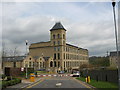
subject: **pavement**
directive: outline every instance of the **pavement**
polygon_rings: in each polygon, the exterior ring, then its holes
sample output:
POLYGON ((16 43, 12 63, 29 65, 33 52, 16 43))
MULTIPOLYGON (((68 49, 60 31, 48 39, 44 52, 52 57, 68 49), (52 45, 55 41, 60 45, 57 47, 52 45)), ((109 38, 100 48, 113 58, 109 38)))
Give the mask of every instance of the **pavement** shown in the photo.
POLYGON ((22 79, 22 82, 18 84, 11 86, 9 86, 3 90, 7 90, 13 88, 19 90, 17 89, 24 88, 33 84, 41 80, 43 78, 35 77, 35 82, 31 82, 30 79, 22 79))

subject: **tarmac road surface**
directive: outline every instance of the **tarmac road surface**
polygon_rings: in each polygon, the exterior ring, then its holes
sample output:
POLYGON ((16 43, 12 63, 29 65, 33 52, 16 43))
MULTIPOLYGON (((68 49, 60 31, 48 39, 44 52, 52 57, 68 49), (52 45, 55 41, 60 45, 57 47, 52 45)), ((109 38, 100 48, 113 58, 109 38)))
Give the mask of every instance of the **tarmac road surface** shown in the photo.
POLYGON ((44 78, 43 80, 39 81, 36 83, 32 85, 27 87, 28 88, 79 88, 83 89, 84 88, 85 89, 86 88, 86 90, 89 90, 87 88, 91 88, 89 87, 83 83, 81 83, 76 80, 72 77, 68 77, 70 76, 66 77, 56 77, 44 78))

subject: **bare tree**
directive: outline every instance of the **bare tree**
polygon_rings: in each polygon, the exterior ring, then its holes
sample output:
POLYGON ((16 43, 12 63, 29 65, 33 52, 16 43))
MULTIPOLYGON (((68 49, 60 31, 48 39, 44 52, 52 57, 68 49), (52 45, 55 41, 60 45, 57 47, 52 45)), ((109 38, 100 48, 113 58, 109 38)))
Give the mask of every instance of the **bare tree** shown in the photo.
POLYGON ((2 52, 1 53, 2 57, 6 57, 8 53, 7 54, 7 50, 5 44, 6 43, 2 43, 2 52))
POLYGON ((9 56, 19 56, 20 54, 20 52, 16 46, 15 48, 11 50, 10 48, 9 52, 9 56))

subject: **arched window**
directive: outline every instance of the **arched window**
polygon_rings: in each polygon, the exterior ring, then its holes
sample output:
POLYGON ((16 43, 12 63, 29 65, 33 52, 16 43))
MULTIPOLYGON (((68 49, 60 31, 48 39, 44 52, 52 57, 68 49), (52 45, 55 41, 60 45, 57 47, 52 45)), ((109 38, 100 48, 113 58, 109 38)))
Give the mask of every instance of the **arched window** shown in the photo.
POLYGON ((51 60, 50 65, 50 67, 53 67, 53 62, 51 60))
POLYGON ((44 68, 45 64, 43 61, 43 66, 44 68))
POLYGON ((42 67, 42 62, 40 62, 40 67, 42 67))
POLYGON ((31 67, 31 62, 29 62, 29 67, 31 67))
POLYGON ((53 35, 53 39, 55 39, 55 35, 53 35))
POLYGON ((60 38, 60 34, 58 34, 58 40, 60 38))

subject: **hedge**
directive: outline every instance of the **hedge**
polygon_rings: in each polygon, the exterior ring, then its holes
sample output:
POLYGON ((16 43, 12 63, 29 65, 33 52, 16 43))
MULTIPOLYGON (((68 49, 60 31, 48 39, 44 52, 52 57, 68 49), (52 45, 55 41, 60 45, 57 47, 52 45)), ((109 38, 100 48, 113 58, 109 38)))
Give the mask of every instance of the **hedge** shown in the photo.
POLYGON ((21 79, 17 78, 12 78, 12 80, 6 81, 2 81, 2 88, 6 88, 8 86, 14 85, 20 83, 21 83, 21 79))

